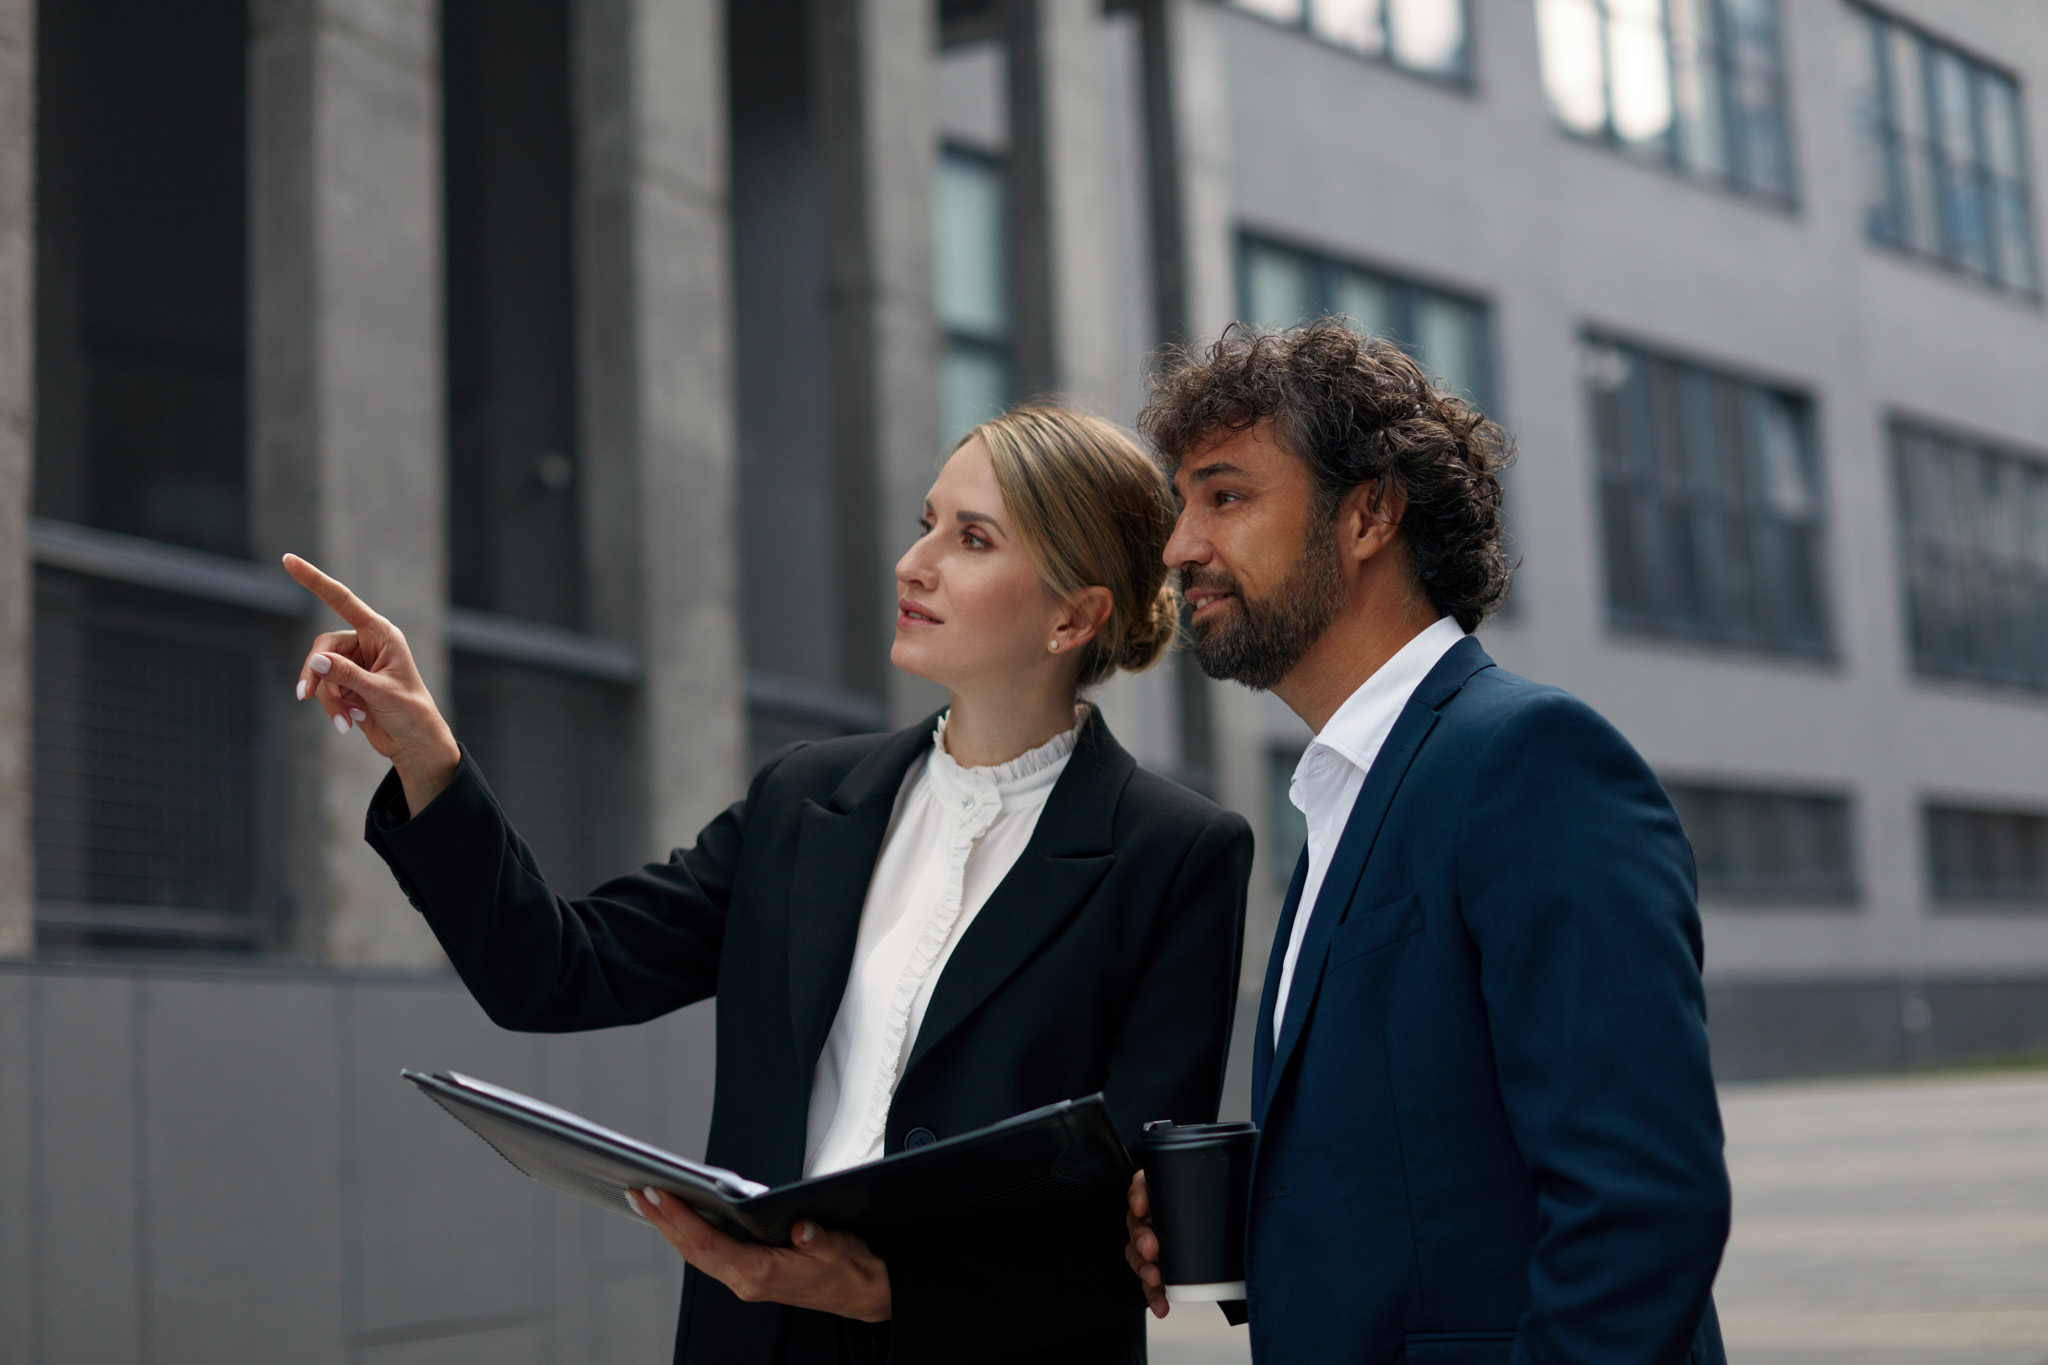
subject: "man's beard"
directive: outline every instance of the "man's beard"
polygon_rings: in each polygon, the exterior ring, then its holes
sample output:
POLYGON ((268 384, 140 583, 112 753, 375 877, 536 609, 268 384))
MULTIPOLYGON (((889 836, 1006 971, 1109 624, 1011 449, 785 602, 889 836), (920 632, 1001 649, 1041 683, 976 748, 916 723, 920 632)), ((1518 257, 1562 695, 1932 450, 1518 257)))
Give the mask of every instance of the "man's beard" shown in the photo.
POLYGON ((1198 587, 1220 588, 1235 594, 1235 611, 1192 624, 1196 662, 1206 676, 1219 680, 1233 680, 1256 690, 1268 690, 1288 675, 1320 638, 1345 601, 1345 594, 1333 520, 1309 529, 1300 554, 1277 589, 1258 600, 1247 595, 1233 577, 1218 571, 1182 570, 1182 593, 1198 587))

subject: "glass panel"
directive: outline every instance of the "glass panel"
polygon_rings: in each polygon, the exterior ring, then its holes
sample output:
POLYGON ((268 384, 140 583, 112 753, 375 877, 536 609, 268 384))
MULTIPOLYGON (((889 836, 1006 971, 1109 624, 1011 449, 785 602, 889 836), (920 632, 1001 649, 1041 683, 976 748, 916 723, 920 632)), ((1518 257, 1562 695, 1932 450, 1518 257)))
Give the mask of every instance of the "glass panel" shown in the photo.
POLYGON ((1384 0, 1312 0, 1309 23, 1313 32, 1330 41, 1368 55, 1380 55, 1385 47, 1384 0))
POLYGON ((1669 54, 1660 0, 1609 0, 1608 45, 1613 129, 1625 141, 1641 143, 1662 139, 1669 133, 1673 115, 1669 54))
POLYGON ((1415 70, 1436 73, 1455 73, 1463 70, 1465 62, 1465 20, 1463 0, 1389 0, 1394 60, 1401 65, 1415 70))
POLYGON ((1334 312, 1352 320, 1361 332, 1393 339, 1397 332, 1393 308, 1392 289, 1386 281, 1366 273, 1348 269, 1338 271, 1333 308, 1334 312))
POLYGON ((1440 384, 1476 402, 1480 401, 1480 382, 1483 377, 1480 332, 1475 308, 1462 301, 1423 291, 1416 299, 1414 348, 1419 361, 1440 384))
POLYGON ((1246 304, 1251 324, 1262 329, 1282 329, 1296 326, 1321 314, 1313 263, 1302 254, 1254 242, 1246 251, 1246 304))
POLYGON ((1723 0, 1728 47, 1726 62, 1734 141, 1729 160, 1743 182, 1758 190, 1789 194, 1791 190, 1790 157, 1781 100, 1776 0, 1723 0))
POLYGON ((1963 60, 1952 52, 1931 48, 1927 52, 1927 82, 1930 130, 1935 153, 1943 254, 1960 264, 1982 271, 1989 267, 1984 206, 1975 166, 1976 155, 1970 72, 1963 60))
POLYGON ((941 405, 944 428, 942 448, 950 448, 968 430, 1005 409, 1009 404, 1010 386, 1008 360, 998 349, 955 342, 948 347, 941 367, 941 405))
POLYGON ((1006 196, 1001 166, 987 159, 949 150, 941 158, 935 193, 936 219, 936 306, 942 326, 998 337, 1007 331, 1009 320, 1006 271, 1006 196))
POLYGON ((1895 196, 1900 192, 1891 104, 1891 88, 1885 68, 1886 49, 1882 22, 1858 10, 1845 7, 1840 31, 1843 64, 1849 75, 1859 168, 1859 185, 1865 234, 1877 240, 1894 241, 1904 236, 1905 226, 1895 209, 1895 196))
POLYGON ((1673 95, 1679 135, 1679 156, 1688 169, 1715 174, 1727 172, 1721 55, 1714 40, 1712 0, 1670 0, 1669 11, 1673 95))
POLYGON ((1298 24, 1302 22, 1303 0, 1231 0, 1237 8, 1283 23, 1298 24))
POLYGON ((1980 97, 1982 101, 1987 164, 1995 174, 2008 179, 2024 178, 2021 154, 2022 139, 2017 88, 2011 80, 1995 73, 1983 72, 1980 76, 1980 97))
POLYGON ((1544 89, 1554 113, 1567 128, 1584 135, 1600 134, 1607 126, 1607 104, 1601 20, 1594 0, 1537 0, 1540 58, 1544 89))
POLYGON ((1766 503, 1775 514, 1789 520, 1803 520, 1815 514, 1818 500, 1806 454, 1801 415, 1794 404, 1781 395, 1765 395, 1759 416, 1759 449, 1762 489, 1766 503))

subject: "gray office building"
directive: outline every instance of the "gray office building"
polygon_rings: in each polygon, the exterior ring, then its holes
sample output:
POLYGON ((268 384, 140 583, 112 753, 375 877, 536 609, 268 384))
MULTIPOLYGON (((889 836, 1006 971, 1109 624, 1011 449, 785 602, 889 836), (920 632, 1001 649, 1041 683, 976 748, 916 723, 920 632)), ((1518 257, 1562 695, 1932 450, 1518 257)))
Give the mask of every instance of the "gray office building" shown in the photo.
MULTIPOLYGON (((940 699, 887 666, 893 563, 950 439, 1005 404, 1048 392, 1131 422, 1157 345, 1337 313, 1396 340, 1514 431, 1512 602, 1481 638, 1501 664, 1587 697, 1663 776, 1697 850, 1717 1066, 1737 1078, 2048 1051, 2048 342, 2039 179, 2048 142, 2048 9, 2027 0, 190 0, 0 0, 0 1358, 27 1361, 626 1361, 664 1358, 678 1266, 648 1233, 523 1183, 395 1080, 396 1067, 460 1068, 689 1151, 711 1102, 711 1004, 613 1035, 537 1039, 492 1029, 359 833, 382 761, 290 696, 307 641, 335 624, 275 568, 288 549, 328 567, 403 628, 444 706, 553 879, 570 891, 679 843, 741 792, 753 762, 787 741, 916 722, 940 699)), ((1209 683, 1181 659, 1096 698, 1139 759, 1248 814, 1260 834, 1239 1052, 1300 833, 1286 785, 1308 733, 1274 698, 1209 683)))

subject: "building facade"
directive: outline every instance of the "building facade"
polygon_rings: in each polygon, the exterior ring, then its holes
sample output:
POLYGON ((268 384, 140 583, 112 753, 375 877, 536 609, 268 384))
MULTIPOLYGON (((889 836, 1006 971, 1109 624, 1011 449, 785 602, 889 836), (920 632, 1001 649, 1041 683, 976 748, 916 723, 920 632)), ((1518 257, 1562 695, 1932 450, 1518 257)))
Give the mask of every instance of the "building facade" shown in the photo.
MULTIPOLYGON (((274 568, 286 549, 314 558, 402 626, 455 724, 558 882, 581 884, 688 839, 782 743, 918 721, 941 699, 886 666, 893 562, 949 440, 991 410, 1047 392, 1130 422, 1157 345, 1336 312, 1399 341, 1515 432, 1513 600, 1481 637, 1503 665, 1586 696, 1644 752, 1677 801, 1699 858, 1717 1065, 1731 1076, 1908 1064, 2048 1048, 2048 355, 2041 198, 2048 12, 2018 0, 637 0, 0 0, 0 1085, 0 1356, 26 1360, 169 1359, 640 1359, 663 1334, 673 1263, 597 1213, 514 1198, 388 1072, 449 1065, 527 1087, 688 1151, 709 1112, 709 1006, 608 1038, 511 1040, 484 1025, 359 831, 382 763, 288 698, 297 658, 328 618, 274 568), (81 1224, 64 1210, 111 1197, 125 1211, 81 1224)), ((1307 732, 1275 699, 1209 683, 1179 658, 1096 699, 1138 758, 1248 814, 1260 836, 1241 1020, 1248 1021, 1299 833, 1285 787, 1307 732)))

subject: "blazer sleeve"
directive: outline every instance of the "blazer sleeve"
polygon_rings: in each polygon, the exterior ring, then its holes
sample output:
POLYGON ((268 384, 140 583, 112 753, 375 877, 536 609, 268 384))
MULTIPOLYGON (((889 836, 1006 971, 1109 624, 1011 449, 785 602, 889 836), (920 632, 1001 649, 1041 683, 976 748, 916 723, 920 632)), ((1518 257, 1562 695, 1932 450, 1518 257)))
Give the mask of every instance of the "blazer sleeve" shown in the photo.
POLYGON ((1690 848, 1660 784, 1627 742, 1591 709, 1561 693, 1524 708, 1492 736, 1476 769, 1457 841, 1460 906, 1480 960, 1480 978, 1508 1121, 1537 1189, 1538 1236, 1529 1268, 1531 1306, 1518 1328, 1515 1365, 1682 1362, 1704 1313, 1729 1226, 1729 1190, 1705 1025, 1701 937, 1690 848))
POLYGON ((371 799, 365 838, 390 867, 404 893, 426 919, 462 980, 493 1022, 508 1029, 545 1033, 592 1029, 646 1021, 715 994, 725 922, 752 806, 781 755, 760 770, 747 797, 706 825, 693 846, 600 886, 586 896, 569 900, 552 890, 466 749, 452 784, 411 818, 394 770, 371 799))
MULTIPOLYGON (((905 1248, 888 1258, 893 1305, 889 1353, 891 1365, 939 1365, 961 1359, 962 1343, 983 1342, 1006 1355, 1052 1350, 1079 1327, 1105 1326, 1144 1305, 1142 1291, 1124 1258, 1124 1206, 1120 1200, 1098 1209, 1062 1213, 1004 1228, 974 1227, 963 1236, 905 1248)), ((1213 1122, 1219 1106, 1236 1000, 1246 893, 1252 861, 1252 831, 1240 816, 1219 810, 1193 839, 1163 899, 1137 984, 1111 1043, 1104 1085, 1105 1101, 1127 1144, 1150 1119, 1213 1122)))

